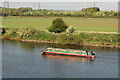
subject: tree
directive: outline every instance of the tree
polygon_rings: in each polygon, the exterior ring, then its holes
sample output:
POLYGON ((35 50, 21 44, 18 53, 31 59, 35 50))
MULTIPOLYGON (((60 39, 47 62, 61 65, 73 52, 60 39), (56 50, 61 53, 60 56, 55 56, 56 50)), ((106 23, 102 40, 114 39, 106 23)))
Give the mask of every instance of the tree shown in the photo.
POLYGON ((91 13, 100 11, 101 10, 97 7, 92 7, 88 8, 84 8, 81 10, 82 12, 91 13))
POLYGON ((56 18, 58 19, 53 20, 52 25, 48 30, 48 31, 58 33, 60 33, 66 30, 68 27, 61 18, 56 18))
POLYGON ((18 11, 23 12, 32 11, 32 8, 28 7, 22 7, 18 9, 18 11))

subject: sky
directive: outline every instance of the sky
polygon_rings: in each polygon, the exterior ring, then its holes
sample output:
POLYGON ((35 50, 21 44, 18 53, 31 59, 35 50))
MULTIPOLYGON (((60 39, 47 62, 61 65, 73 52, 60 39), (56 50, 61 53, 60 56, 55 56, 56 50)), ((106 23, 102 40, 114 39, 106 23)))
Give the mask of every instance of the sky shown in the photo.
MULTIPOLYGON (((40 2, 38 1, 43 2, 95 2, 93 1, 100 2, 116 2, 120 1, 120 0, 9 0, 7 1, 14 2, 40 2)), ((6 1, 4 0, 0 0, 1 1, 6 1)))
MULTIPOLYGON (((8 0, 10 3, 9 4, 11 8, 27 7, 32 7, 34 9, 38 9, 39 5, 39 1, 40 3, 40 7, 41 9, 56 10, 80 10, 84 8, 91 7, 95 7, 93 6, 98 7, 99 7, 101 11, 118 11, 118 1, 120 0, 8 0)), ((0 1, 4 1, 5 0, 0 0, 0 1)))

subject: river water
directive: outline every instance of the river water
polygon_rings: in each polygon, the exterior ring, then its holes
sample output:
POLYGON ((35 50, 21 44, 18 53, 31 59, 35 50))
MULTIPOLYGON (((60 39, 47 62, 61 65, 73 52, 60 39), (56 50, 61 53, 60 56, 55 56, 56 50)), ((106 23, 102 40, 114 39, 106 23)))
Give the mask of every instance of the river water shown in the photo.
POLYGON ((3 40, 2 43, 2 74, 3 78, 117 78, 118 76, 118 49, 116 48, 103 48, 99 47, 81 46, 62 45, 51 44, 39 43, 27 42, 15 41, 7 40, 3 40), (58 56, 50 56, 46 55, 46 56, 41 55, 41 50, 48 47, 60 48, 67 49, 71 49, 90 50, 94 50, 96 53, 96 57, 95 59, 76 57, 58 56))

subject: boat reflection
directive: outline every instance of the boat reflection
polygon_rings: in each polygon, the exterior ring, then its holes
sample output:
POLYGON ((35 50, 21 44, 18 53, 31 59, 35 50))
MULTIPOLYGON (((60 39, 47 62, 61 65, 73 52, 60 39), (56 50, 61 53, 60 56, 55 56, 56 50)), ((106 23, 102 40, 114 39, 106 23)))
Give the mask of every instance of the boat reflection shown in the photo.
POLYGON ((90 62, 94 62, 95 58, 90 58, 82 57, 70 56, 65 56, 53 55, 41 55, 45 58, 49 58, 58 59, 66 59, 74 61, 80 61, 85 62, 83 61, 87 62, 85 61, 90 62))

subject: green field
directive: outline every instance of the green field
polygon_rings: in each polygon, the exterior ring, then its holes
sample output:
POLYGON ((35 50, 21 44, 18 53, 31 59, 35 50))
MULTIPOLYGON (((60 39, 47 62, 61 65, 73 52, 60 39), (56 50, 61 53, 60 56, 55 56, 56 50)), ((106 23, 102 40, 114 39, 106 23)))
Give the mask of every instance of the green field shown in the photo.
MULTIPOLYGON (((106 32, 118 32, 118 19, 116 18, 117 19, 113 18, 63 18, 64 21, 70 26, 71 26, 75 27, 77 31, 91 31, 106 32)), ((52 21, 56 18, 2 18, 2 24, 3 28, 5 25, 5 27, 14 28, 26 27, 26 26, 28 27, 29 26, 33 27, 37 29, 41 29, 44 30, 48 28, 50 25, 51 27, 52 21)))

